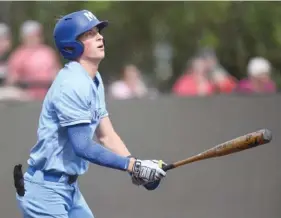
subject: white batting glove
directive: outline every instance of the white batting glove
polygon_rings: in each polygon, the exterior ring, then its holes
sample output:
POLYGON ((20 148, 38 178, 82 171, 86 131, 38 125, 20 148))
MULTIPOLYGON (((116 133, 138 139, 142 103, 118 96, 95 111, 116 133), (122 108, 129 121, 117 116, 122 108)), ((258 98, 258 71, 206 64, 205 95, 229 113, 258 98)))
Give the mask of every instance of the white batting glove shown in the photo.
POLYGON ((160 166, 158 165, 158 161, 146 160, 142 160, 136 159, 132 171, 132 177, 133 183, 137 185, 141 185, 145 183, 152 182, 159 180, 166 176, 166 172, 162 170, 160 166))
MULTIPOLYGON (((148 182, 140 178, 138 178, 131 174, 132 176, 132 183, 138 186, 149 184, 151 184, 151 182, 148 182)), ((160 160, 151 160, 152 162, 156 164, 161 168, 163 168, 163 166, 167 165, 164 161, 160 160)), ((159 179, 158 181, 160 182, 159 179)))

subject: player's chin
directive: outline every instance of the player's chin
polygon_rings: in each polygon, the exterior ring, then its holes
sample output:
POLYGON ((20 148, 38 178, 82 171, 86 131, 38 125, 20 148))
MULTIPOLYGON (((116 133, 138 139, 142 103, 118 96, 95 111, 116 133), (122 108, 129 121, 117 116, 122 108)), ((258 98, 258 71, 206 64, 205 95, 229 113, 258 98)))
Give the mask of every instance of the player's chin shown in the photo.
POLYGON ((96 60, 102 60, 105 56, 104 52, 103 54, 99 53, 100 54, 96 54, 90 57, 92 58, 89 59, 96 60))
POLYGON ((102 50, 97 54, 98 58, 103 59, 105 57, 105 53, 104 50, 102 50))

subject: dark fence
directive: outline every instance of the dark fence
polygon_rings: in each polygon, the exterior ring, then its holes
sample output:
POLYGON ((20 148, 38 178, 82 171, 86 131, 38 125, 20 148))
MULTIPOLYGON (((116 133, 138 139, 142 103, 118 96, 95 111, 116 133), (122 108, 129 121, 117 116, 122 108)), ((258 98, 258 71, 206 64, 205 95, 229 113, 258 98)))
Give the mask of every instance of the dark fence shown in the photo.
MULTIPOLYGON (((168 162, 185 158, 232 138, 263 128, 269 128, 273 133, 273 139, 271 143, 254 149, 214 159, 197 162, 169 172, 167 177, 156 191, 150 192, 132 185, 129 176, 123 172, 119 172, 92 165, 88 173, 80 178, 80 186, 89 205, 92 209, 96 217, 135 218, 238 218, 281 218, 281 157, 280 137, 281 117, 281 96, 254 96, 250 97, 230 96, 217 96, 219 97, 186 99, 174 98, 160 98, 156 100, 143 100, 119 101, 108 102, 108 106, 114 126, 122 137, 133 154, 141 158, 161 158, 168 162)), ((12 218, 20 217, 16 203, 12 177, 13 166, 20 162, 25 164, 28 157, 29 150, 36 141, 36 129, 41 106, 40 103, 26 103, 2 102, 0 106, 1 129, 0 133, 1 141, 0 163, 1 169, 1 202, 0 207, 1 217, 12 218)))

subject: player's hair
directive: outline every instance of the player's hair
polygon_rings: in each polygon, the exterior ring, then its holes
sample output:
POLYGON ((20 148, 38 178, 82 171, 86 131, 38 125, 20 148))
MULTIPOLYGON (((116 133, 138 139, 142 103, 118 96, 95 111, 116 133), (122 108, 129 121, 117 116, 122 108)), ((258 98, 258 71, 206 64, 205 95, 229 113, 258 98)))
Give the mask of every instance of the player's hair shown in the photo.
POLYGON ((64 16, 62 15, 58 15, 60 16, 55 16, 55 21, 57 22, 61 20, 64 16))

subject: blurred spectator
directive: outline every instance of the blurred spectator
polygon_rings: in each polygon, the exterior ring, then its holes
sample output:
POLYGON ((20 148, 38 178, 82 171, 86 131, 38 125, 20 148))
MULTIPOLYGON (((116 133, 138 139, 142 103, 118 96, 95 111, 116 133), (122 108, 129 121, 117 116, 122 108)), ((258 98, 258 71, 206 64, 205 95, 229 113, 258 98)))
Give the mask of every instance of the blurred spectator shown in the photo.
POLYGON ((11 36, 10 29, 6 24, 2 23, 0 23, 0 82, 2 86, 4 82, 7 74, 7 62, 9 54, 11 47, 11 36))
POLYGON ((32 99, 24 92, 20 89, 16 87, 10 86, 1 86, 0 89, 0 100, 6 100, 23 101, 28 101, 32 99))
POLYGON ((215 52, 211 49, 204 49, 199 52, 196 58, 191 61, 191 67, 186 69, 185 74, 177 80, 172 89, 174 94, 181 96, 203 96, 212 95, 218 93, 231 93, 236 86, 236 79, 227 72, 219 63, 216 56, 215 52))
POLYGON ((237 84, 237 82, 235 78, 227 72, 219 62, 216 55, 214 50, 210 48, 205 48, 200 51, 199 56, 200 56, 205 60, 208 73, 207 74, 213 85, 213 92, 222 93, 231 93, 235 88, 237 84))
POLYGON ((7 84, 13 85, 22 87, 31 98, 36 99, 42 100, 44 97, 56 74, 59 70, 60 64, 55 52, 52 48, 44 44, 43 29, 40 23, 30 20, 23 23, 20 30, 20 34, 22 43, 11 55, 10 59, 9 59, 7 84))
POLYGON ((15 87, 13 87, 5 86, 5 83, 8 72, 8 59, 11 47, 11 34, 9 26, 3 23, 0 23, 0 100, 19 100, 23 101, 28 100, 28 97, 19 89, 15 87))
POLYGON ((207 66, 205 62, 205 60, 200 57, 195 57, 197 58, 192 59, 190 65, 192 66, 187 66, 185 70, 184 75, 179 78, 174 85, 172 89, 174 94, 178 95, 179 96, 202 96, 211 95, 213 92, 213 87, 210 81, 207 76, 207 66))
POLYGON ((116 81, 112 83, 109 87, 109 96, 114 98, 117 99, 125 99, 136 98, 140 98, 148 94, 148 90, 141 77, 141 74, 138 68, 134 65, 126 65, 123 70, 122 72, 122 76, 121 80, 116 81))
POLYGON ((269 61, 261 57, 257 57, 253 58, 249 61, 247 69, 248 77, 240 81, 237 87, 236 91, 242 93, 274 93, 277 91, 275 82, 271 79, 271 65, 269 61))

